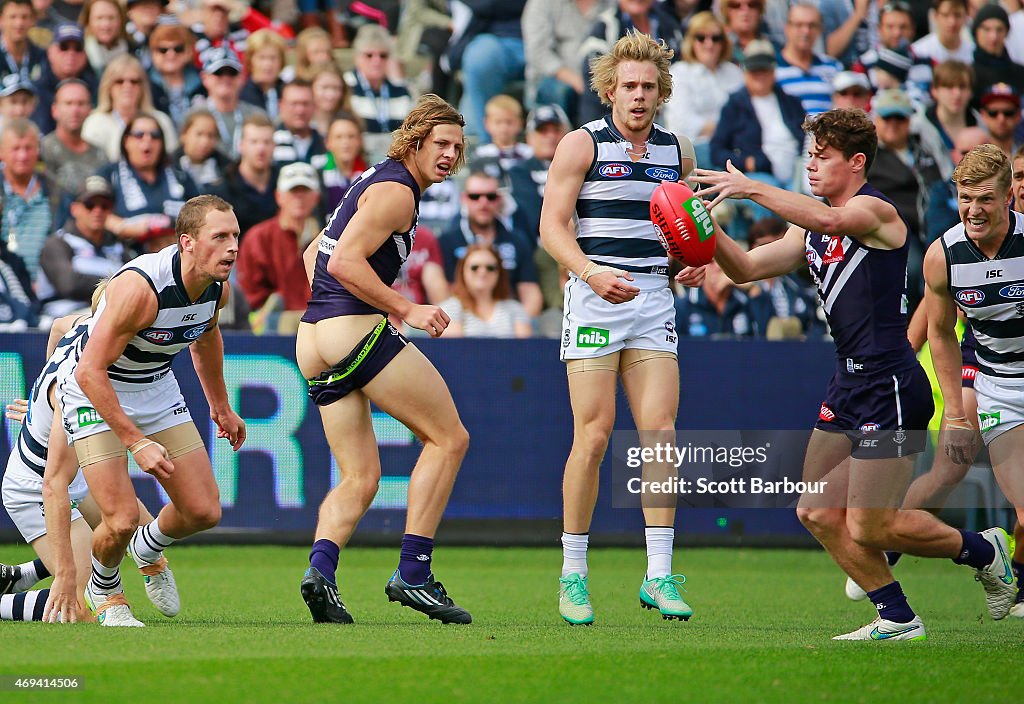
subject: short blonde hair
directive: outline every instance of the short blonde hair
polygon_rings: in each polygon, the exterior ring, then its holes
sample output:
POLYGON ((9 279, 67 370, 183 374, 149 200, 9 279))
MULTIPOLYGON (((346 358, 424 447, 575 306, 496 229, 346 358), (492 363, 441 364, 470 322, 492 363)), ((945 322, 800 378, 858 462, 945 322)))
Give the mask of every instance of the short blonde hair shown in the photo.
POLYGON ((953 172, 952 181, 958 186, 973 186, 992 178, 996 178, 997 187, 1001 190, 1009 190, 1012 179, 1012 172, 1010 160, 1000 147, 992 144, 984 144, 973 148, 965 154, 953 172))
POLYGON ((260 29, 249 36, 246 40, 246 48, 244 58, 244 65, 247 73, 251 73, 252 67, 252 60, 256 53, 266 48, 274 49, 278 53, 282 69, 286 64, 287 44, 283 37, 270 29, 260 29))
POLYGON ((616 88, 618 80, 618 67, 626 61, 649 62, 655 65, 658 73, 659 105, 664 103, 670 98, 672 91, 672 81, 669 69, 674 53, 663 40, 655 40, 647 35, 631 29, 615 43, 610 52, 595 58, 590 61, 591 79, 591 88, 597 93, 603 105, 612 106, 607 94, 616 88))
MULTIPOLYGON (((445 124, 453 124, 465 128, 464 117, 451 105, 435 94, 427 93, 422 96, 407 116, 400 128, 393 132, 391 145, 387 153, 387 157, 400 162, 417 150, 423 140, 427 138, 435 126, 445 124)), ((459 155, 451 171, 453 175, 465 164, 465 151, 463 150, 459 155)))
POLYGON ((523 114, 522 107, 518 101, 511 96, 504 94, 500 94, 489 99, 485 105, 485 116, 489 116, 494 111, 501 111, 511 113, 521 120, 523 119, 523 114))

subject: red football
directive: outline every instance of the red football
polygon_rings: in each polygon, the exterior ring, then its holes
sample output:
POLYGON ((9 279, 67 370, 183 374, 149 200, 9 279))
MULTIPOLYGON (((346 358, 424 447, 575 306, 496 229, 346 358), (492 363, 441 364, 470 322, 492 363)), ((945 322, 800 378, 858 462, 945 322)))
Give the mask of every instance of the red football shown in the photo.
POLYGON ((650 216, 660 241, 670 256, 687 265, 700 266, 711 262, 715 251, 716 241, 712 220, 700 197, 683 183, 664 181, 653 192, 650 202, 650 216))

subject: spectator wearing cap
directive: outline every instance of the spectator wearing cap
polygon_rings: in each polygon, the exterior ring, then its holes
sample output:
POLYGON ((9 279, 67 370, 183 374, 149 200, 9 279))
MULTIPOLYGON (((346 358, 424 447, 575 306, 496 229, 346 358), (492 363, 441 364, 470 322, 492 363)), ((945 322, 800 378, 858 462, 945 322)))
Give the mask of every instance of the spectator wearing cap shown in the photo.
POLYGON ((855 108, 869 112, 872 93, 871 84, 866 74, 852 71, 843 71, 835 75, 832 81, 832 102, 833 108, 855 108))
POLYGON ((925 117, 935 126, 946 150, 952 149, 954 142, 961 130, 978 125, 974 110, 969 109, 973 93, 974 73, 970 65, 954 60, 949 60, 937 65, 933 71, 933 79, 930 91, 934 103, 925 110, 925 117))
POLYGON ((241 100, 264 110, 273 121, 279 117, 279 102, 284 83, 280 76, 286 64, 287 44, 281 36, 270 30, 264 29, 253 33, 247 41, 244 61, 247 78, 240 95, 241 100))
POLYGON ((19 74, 25 79, 35 82, 39 80, 47 60, 45 51, 31 43, 27 35, 35 20, 34 12, 31 0, 0 0, 0 78, 12 73, 19 74))
POLYGON ((237 266, 239 284, 251 309, 250 322, 254 332, 268 331, 294 333, 311 294, 301 252, 317 233, 317 225, 310 226, 319 203, 319 178, 314 168, 309 164, 297 162, 283 166, 278 176, 275 197, 280 210, 277 216, 256 225, 245 234, 239 252, 237 266))
POLYGON ((581 95, 588 90, 579 63, 579 53, 581 45, 600 14, 615 7, 615 0, 594 0, 588 3, 575 0, 527 0, 522 16, 522 33, 524 44, 527 96, 532 96, 538 105, 557 104, 573 119, 581 95))
POLYGON ((982 122, 992 139, 992 143, 997 145, 1010 157, 1019 145, 1015 133, 1021 123, 1021 102, 1020 93, 1009 84, 1001 83, 991 86, 981 94, 980 101, 981 108, 980 113, 982 122))
MULTIPOLYGON (((595 91, 589 89, 591 78, 590 62, 592 58, 609 52, 617 40, 633 29, 647 34, 656 39, 662 39, 678 55, 683 39, 679 21, 653 0, 618 0, 615 6, 601 13, 581 45, 577 59, 586 88, 579 97, 576 119, 578 124, 583 124, 602 117, 608 112, 595 91)), ((467 127, 476 116, 466 111, 467 127)))
POLYGON ((147 113, 139 113, 128 122, 121 138, 121 158, 99 171, 110 182, 116 195, 113 213, 108 219, 107 226, 121 238, 142 241, 165 234, 169 230, 173 231, 174 221, 185 201, 200 194, 190 176, 171 164, 165 136, 158 121, 147 113))
POLYGON ((140 60, 148 71, 152 66, 149 37, 159 25, 162 13, 167 5, 167 0, 126 0, 126 8, 127 22, 125 30, 131 49, 140 60))
POLYGON ((37 127, 26 118, 8 120, 0 133, 0 162, 2 166, 2 188, 0 192, 0 237, 9 250, 22 258, 32 279, 36 277, 39 255, 45 240, 55 230, 55 217, 59 202, 59 193, 39 163, 39 149, 40 135, 37 127))
POLYGON ((807 0, 802 0, 790 6, 785 27, 786 42, 779 53, 775 76, 776 81, 783 91, 799 99, 802 103, 805 112, 810 115, 816 115, 831 108, 831 79, 842 69, 842 65, 833 58, 815 52, 814 48, 822 33, 821 12, 807 0))
POLYGON ((242 235, 256 224, 275 216, 278 210, 274 195, 278 169, 274 166, 272 158, 274 147, 273 139, 275 127, 265 113, 257 112, 244 120, 239 150, 240 156, 238 163, 227 168, 223 182, 215 192, 234 206, 242 235))
POLYGON ((951 59, 969 64, 973 63, 974 42, 963 34, 968 17, 968 0, 932 0, 934 31, 919 39, 912 44, 914 55, 929 60, 935 65, 951 59))
MULTIPOLYGON (((929 245, 944 234, 947 230, 960 222, 956 184, 947 179, 930 184, 928 203, 925 219, 926 231, 924 244, 929 245)), ((976 146, 992 143, 992 139, 984 129, 975 126, 962 129, 958 133, 950 153, 952 164, 957 165, 965 154, 976 146)))
POLYGON ((743 86, 743 72, 737 65, 731 62, 732 46, 723 24, 713 13, 705 11, 694 15, 688 24, 682 47, 681 60, 672 64, 670 68, 674 86, 687 86, 685 91, 676 91, 663 108, 664 127, 679 135, 684 135, 692 140, 697 154, 697 161, 702 164, 710 164, 710 141, 721 115, 721 111, 731 94, 743 86))
POLYGON ((297 161, 309 163, 317 156, 326 154, 327 150, 323 138, 312 126, 314 106, 312 86, 299 78, 284 86, 281 99, 279 125, 274 134, 274 161, 278 166, 297 161))
POLYGON ((916 56, 911 47, 914 36, 914 23, 910 6, 901 0, 896 0, 882 5, 878 26, 878 41, 873 47, 859 55, 852 69, 868 74, 876 90, 892 87, 903 87, 915 103, 924 105, 929 103, 927 91, 931 81, 931 62, 927 59, 916 56), (898 84, 880 84, 874 69, 880 65, 881 69, 896 77, 898 84), (899 78, 905 70, 906 76, 899 78))
POLYGON ((129 53, 129 46, 125 29, 127 22, 127 16, 121 4, 115 0, 86 0, 82 7, 79 23, 85 30, 85 51, 90 65, 98 75, 102 75, 107 65, 116 57, 129 53))
MULTIPOLYGON (((532 152, 532 156, 509 169, 507 176, 509 187, 509 197, 517 206, 516 211, 524 225, 526 235, 532 243, 539 241, 539 218, 550 165, 557 145, 571 129, 569 119, 559 105, 540 105, 528 114, 525 139, 532 152)), ((545 309, 562 309, 562 283, 558 263, 541 247, 537 247, 534 256, 545 309)))
POLYGON ((86 141, 82 135, 83 124, 91 110, 91 96, 85 84, 77 79, 68 79, 60 84, 50 108, 55 129, 41 139, 41 158, 47 172, 53 179, 61 195, 61 208, 56 222, 63 222, 67 216, 67 205, 82 189, 87 178, 109 162, 102 150, 86 141))
MULTIPOLYGON (((798 155, 803 143, 802 123, 806 114, 800 100, 782 90, 775 80, 775 50, 766 40, 757 40, 747 45, 744 63, 744 86, 730 96, 721 113, 729 118, 719 121, 711 141, 711 162, 714 168, 724 169, 727 161, 751 175, 786 188, 793 182, 798 155)), ((768 215, 756 210, 755 220, 768 215)))
POLYGON ((30 82, 24 79, 18 74, 9 74, 0 81, 0 129, 7 120, 15 118, 31 118, 37 105, 36 87, 30 82))
POLYGON ((203 106, 212 113, 216 122, 219 136, 219 148, 233 160, 238 158, 238 150, 241 138, 242 124, 247 116, 260 111, 258 107, 241 101, 240 96, 244 81, 242 74, 243 66, 235 53, 226 47, 217 47, 207 50, 200 78, 208 94, 203 106))
POLYGON ((153 104, 148 79, 139 60, 132 55, 124 54, 113 59, 103 74, 98 91, 97 106, 85 121, 82 134, 85 139, 103 150, 109 161, 114 162, 121 158, 121 138, 126 125, 143 112, 156 119, 164 136, 166 149, 173 151, 177 146, 177 134, 173 123, 167 114, 156 110, 153 104))
POLYGON ((158 110, 168 114, 175 126, 179 128, 203 91, 203 85, 198 72, 192 62, 194 35, 180 23, 161 23, 156 26, 148 36, 148 54, 151 64, 148 70, 154 106, 158 110))
POLYGON ((76 24, 64 23, 56 27, 52 40, 46 49, 47 61, 43 68, 39 80, 35 82, 38 99, 38 104, 32 118, 44 135, 55 128, 51 111, 57 87, 64 80, 77 79, 83 82, 89 91, 91 106, 95 104, 99 80, 89 64, 84 49, 84 34, 82 28, 76 24))
POLYGON ((924 248, 924 220, 931 183, 943 180, 943 172, 939 165, 941 159, 948 156, 934 153, 911 128, 911 120, 915 113, 915 109, 904 91, 896 88, 878 92, 873 101, 874 122, 878 138, 878 147, 875 158, 868 173, 868 180, 891 199, 900 215, 906 222, 909 228, 908 294, 915 305, 923 293, 922 267, 924 248))
POLYGON ((979 104, 982 93, 990 86, 1001 83, 1010 85, 1019 96, 1024 90, 1024 66, 1013 62, 1006 49, 1006 39, 1010 28, 1008 14, 1001 6, 985 4, 977 11, 972 27, 973 36, 975 44, 973 68, 975 72, 975 103, 979 104))
POLYGON ((88 178, 70 206, 70 217, 60 229, 45 241, 40 256, 40 273, 37 283, 37 292, 43 306, 42 313, 50 317, 59 317, 80 309, 88 309, 93 291, 100 280, 110 276, 131 258, 131 253, 113 233, 106 229, 106 219, 113 209, 114 195, 111 186, 103 177, 95 175, 88 178))
POLYGON ((286 39, 294 38, 294 33, 290 27, 274 22, 243 0, 201 0, 200 22, 191 28, 197 37, 195 44, 197 66, 201 67, 206 60, 206 52, 213 47, 224 47, 234 52, 237 58, 243 57, 246 47, 246 41, 251 34, 261 29, 268 28, 280 34, 286 39))
MULTIPOLYGON (((349 104, 353 112, 363 120, 367 137, 367 150, 372 154, 386 152, 391 133, 398 128, 412 107, 413 101, 405 85, 389 79, 387 74, 388 62, 393 50, 393 41, 385 28, 375 24, 367 24, 360 28, 353 41, 354 68, 343 75, 350 93, 349 104)), ((491 79, 500 82, 497 78, 491 79)))

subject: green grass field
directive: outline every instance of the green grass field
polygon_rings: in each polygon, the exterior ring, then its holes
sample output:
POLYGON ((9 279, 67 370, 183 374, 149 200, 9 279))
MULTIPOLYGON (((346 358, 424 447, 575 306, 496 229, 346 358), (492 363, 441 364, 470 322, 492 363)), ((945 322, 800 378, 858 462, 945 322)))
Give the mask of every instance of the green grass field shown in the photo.
MULTIPOLYGON (((557 615, 557 575, 561 553, 551 549, 441 548, 435 554, 435 568, 451 594, 475 616, 471 626, 445 626, 387 601, 382 589, 396 562, 398 550, 354 549, 342 553, 341 594, 357 621, 356 626, 313 626, 298 591, 307 550, 281 547, 174 547, 168 553, 182 595, 183 611, 175 620, 165 619, 146 601, 140 577, 125 565, 126 594, 146 629, 105 629, 92 624, 67 625, 4 623, 0 674, 84 677, 83 691, 0 695, 0 701, 211 702, 613 702, 1010 702, 1024 682, 1016 657, 1024 638, 1024 623, 1014 619, 992 623, 971 570, 940 560, 903 559, 897 570, 906 592, 928 627, 929 641, 911 643, 834 643, 828 638, 872 620, 872 605, 845 600, 841 575, 822 552, 736 549, 679 550, 675 568, 688 574, 688 599, 696 613, 688 623, 668 622, 638 606, 637 591, 645 565, 643 550, 591 550, 590 582, 598 622, 592 627, 568 627, 557 615)), ((26 546, 4 546, 1 553, 7 561, 31 557, 26 546)))

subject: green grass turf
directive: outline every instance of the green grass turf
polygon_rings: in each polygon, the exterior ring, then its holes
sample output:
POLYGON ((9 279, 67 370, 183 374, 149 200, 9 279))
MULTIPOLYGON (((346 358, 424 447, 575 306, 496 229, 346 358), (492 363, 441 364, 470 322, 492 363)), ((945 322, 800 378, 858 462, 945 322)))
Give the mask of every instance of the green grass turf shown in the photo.
MULTIPOLYGON (((689 576, 687 597, 696 614, 688 623, 662 621, 656 613, 639 609, 637 592, 645 565, 643 550, 591 550, 591 588, 598 621, 591 627, 569 627, 557 615, 558 550, 439 548, 434 565, 454 598, 475 615, 471 626, 444 626, 386 600, 382 589, 396 562, 398 550, 354 549, 342 553, 341 594, 358 623, 354 626, 312 625, 298 589, 307 551, 281 547, 176 547, 168 552, 183 599, 183 612, 174 620, 162 618, 144 597, 141 578, 125 564, 126 593, 146 629, 104 629, 95 625, 1 624, 0 674, 85 677, 85 690, 34 695, 0 693, 0 701, 229 702, 589 702, 1001 702, 1014 701, 1024 680, 1016 659, 1024 628, 1016 618, 992 623, 971 570, 943 560, 904 559, 897 568, 903 587, 928 627, 929 641, 908 643, 835 643, 829 637, 865 624, 875 616, 869 602, 847 602, 840 573, 822 552, 736 549, 679 550, 675 567, 689 576)), ((5 546, 0 552, 5 562, 30 558, 26 546, 5 546)))

